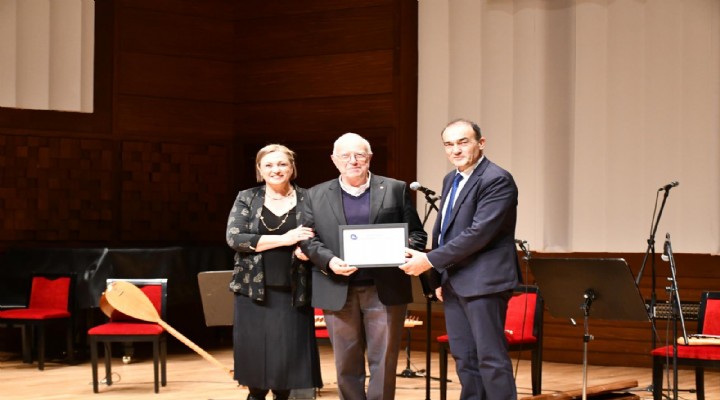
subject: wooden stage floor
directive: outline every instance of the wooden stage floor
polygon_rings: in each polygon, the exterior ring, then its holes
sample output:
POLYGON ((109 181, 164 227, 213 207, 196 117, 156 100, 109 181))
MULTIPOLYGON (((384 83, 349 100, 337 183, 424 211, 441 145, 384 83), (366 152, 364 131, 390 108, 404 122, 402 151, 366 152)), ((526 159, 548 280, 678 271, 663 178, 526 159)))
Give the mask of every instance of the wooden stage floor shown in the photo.
MULTIPOLYGON (((192 399, 210 399, 214 400, 245 399, 248 391, 239 387, 220 369, 189 350, 180 354, 169 354, 168 359, 168 385, 160 388, 160 394, 153 393, 152 360, 147 358, 138 359, 125 366, 118 357, 113 359, 114 384, 110 386, 101 385, 99 395, 92 392, 91 370, 89 360, 74 366, 48 361, 44 371, 37 371, 37 365, 23 364, 19 354, 0 353, 0 398, 5 399, 171 399, 175 400, 192 399)), ((588 385, 593 385, 626 380, 637 380, 640 386, 632 391, 642 399, 652 399, 651 393, 643 389, 651 384, 651 369, 645 368, 590 366, 588 370, 588 385)), ((543 366, 543 394, 582 388, 582 365, 545 362, 543 366)), ((320 347, 324 388, 320 390, 318 399, 338 399, 337 386, 330 344, 322 343, 320 347)), ((425 377, 409 378, 397 377, 396 400, 425 399, 425 377)), ((517 382, 519 398, 531 396, 529 362, 522 359, 518 364, 517 382)), ((694 388, 694 372, 690 370, 680 370, 679 399, 696 400, 695 394, 684 390, 694 388)), ((720 399, 720 373, 707 371, 706 376, 706 399, 720 399)), ((449 363, 451 381, 448 385, 448 399, 458 399, 460 386, 454 371, 452 358, 449 363)), ((232 351, 228 348, 207 350, 228 368, 232 368, 232 351)), ((411 370, 425 369, 425 352, 415 351, 411 355, 411 370)), ((430 398, 439 399, 439 381, 432 380, 430 398)), ((437 377, 438 365, 437 353, 433 353, 431 376, 437 377)), ((398 373, 406 368, 406 357, 403 352, 398 365, 398 373)), ((100 376, 104 372, 101 365, 100 376)))

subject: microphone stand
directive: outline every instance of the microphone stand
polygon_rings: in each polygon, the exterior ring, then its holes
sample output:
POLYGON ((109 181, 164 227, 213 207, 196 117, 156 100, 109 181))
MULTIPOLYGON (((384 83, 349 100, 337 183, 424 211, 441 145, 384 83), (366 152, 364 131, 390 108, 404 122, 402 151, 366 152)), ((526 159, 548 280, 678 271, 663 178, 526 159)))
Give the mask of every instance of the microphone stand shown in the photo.
POLYGON ((582 381, 582 400, 587 400, 587 381, 588 359, 588 345, 590 341, 594 340, 594 336, 589 333, 589 318, 591 305, 596 298, 595 292, 591 289, 587 289, 584 293, 584 302, 581 308, 583 310, 584 322, 583 349, 583 363, 582 372, 583 376, 582 381))
POLYGON ((677 282, 676 267, 670 241, 670 234, 667 232, 664 247, 663 259, 670 262, 671 277, 667 279, 670 281, 670 286, 665 288, 668 293, 669 291, 670 297, 672 314, 673 334, 671 338, 673 341, 673 379, 672 400, 678 400, 678 371, 677 367, 678 353, 678 340, 677 336, 678 332, 678 316, 680 321, 684 341, 684 345, 688 345, 688 338, 683 314, 682 313, 681 304, 677 282), (667 254, 667 260, 664 259, 667 254))
MULTIPOLYGON (((427 271, 419 276, 423 289, 423 293, 426 299, 426 361, 425 376, 426 392, 425 390, 426 400, 431 400, 430 393, 431 383, 431 379, 439 379, 431 377, 431 334, 432 302, 439 300, 435 295, 435 294, 431 284, 430 273, 433 271, 427 271)), ((424 227, 433 209, 439 213, 439 210, 435 203, 438 199, 438 197, 433 197, 425 193, 424 193, 427 204, 424 216, 422 222, 422 226, 424 227)))
MULTIPOLYGON (((651 228, 650 235, 647 241, 648 245, 642 262, 640 270, 636 279, 636 284, 638 287, 644 271, 649 255, 652 254, 651 261, 651 294, 649 314, 652 332, 652 349, 656 348, 656 324, 655 320, 656 292, 656 279, 655 246, 655 237, 659 224, 669 193, 669 188, 665 188, 662 202, 657 217, 653 222, 651 219, 651 228)), ((656 198, 656 209, 657 207, 657 196, 656 198)), ((651 392, 652 387, 649 388, 651 392)))
POLYGON ((437 212, 439 212, 439 210, 435 203, 439 198, 440 197, 434 197, 424 192, 424 196, 426 201, 428 206, 430 207, 426 207, 426 211, 422 222, 423 228, 427 221, 429 217, 429 216, 433 209, 437 212))

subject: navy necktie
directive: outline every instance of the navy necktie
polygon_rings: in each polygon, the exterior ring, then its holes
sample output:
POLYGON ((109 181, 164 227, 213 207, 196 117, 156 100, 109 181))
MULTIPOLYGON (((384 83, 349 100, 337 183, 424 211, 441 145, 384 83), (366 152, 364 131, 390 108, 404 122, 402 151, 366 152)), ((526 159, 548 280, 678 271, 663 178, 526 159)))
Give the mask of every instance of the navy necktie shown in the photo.
POLYGON ((440 245, 443 245, 445 240, 445 235, 448 223, 452 214, 455 199, 460 181, 463 179, 463 174, 457 173, 454 178, 451 191, 449 197, 446 202, 446 207, 444 216, 442 221, 441 228, 440 245))

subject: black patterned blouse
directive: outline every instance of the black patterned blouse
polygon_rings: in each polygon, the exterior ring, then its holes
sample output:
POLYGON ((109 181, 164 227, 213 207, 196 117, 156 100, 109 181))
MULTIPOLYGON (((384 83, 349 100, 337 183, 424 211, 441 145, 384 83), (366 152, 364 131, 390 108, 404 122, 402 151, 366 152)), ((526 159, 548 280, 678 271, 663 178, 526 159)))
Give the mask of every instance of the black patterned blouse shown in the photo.
MULTIPOLYGON (((233 274, 229 287, 235 293, 247 296, 255 300, 263 301, 265 293, 265 283, 263 259, 262 252, 254 251, 260 238, 259 229, 260 217, 264 203, 265 191, 265 185, 244 190, 239 192, 229 215, 226 233, 226 240, 229 246, 236 251, 233 274)), ((310 262, 304 262, 296 258, 293 252, 291 263, 291 288, 293 295, 293 306, 305 306, 310 303, 311 289, 310 280, 311 266, 310 262)), ((302 203, 306 195, 306 190, 295 186, 298 205, 302 203)), ((302 220, 301 216, 298 211, 297 217, 298 221, 302 220)))

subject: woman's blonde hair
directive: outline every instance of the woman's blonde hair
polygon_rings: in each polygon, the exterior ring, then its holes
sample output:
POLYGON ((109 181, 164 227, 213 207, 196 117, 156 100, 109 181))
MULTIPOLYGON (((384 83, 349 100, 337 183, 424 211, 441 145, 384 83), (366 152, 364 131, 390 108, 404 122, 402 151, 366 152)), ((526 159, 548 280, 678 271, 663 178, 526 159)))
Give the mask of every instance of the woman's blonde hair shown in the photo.
POLYGON ((256 156, 256 179, 258 183, 263 181, 262 175, 260 173, 260 162, 263 157, 268 154, 274 152, 282 152, 287 156, 293 170, 292 175, 290 181, 297 179, 297 168, 295 162, 295 153, 287 147, 283 145, 277 144, 270 144, 265 146, 259 150, 256 156))

